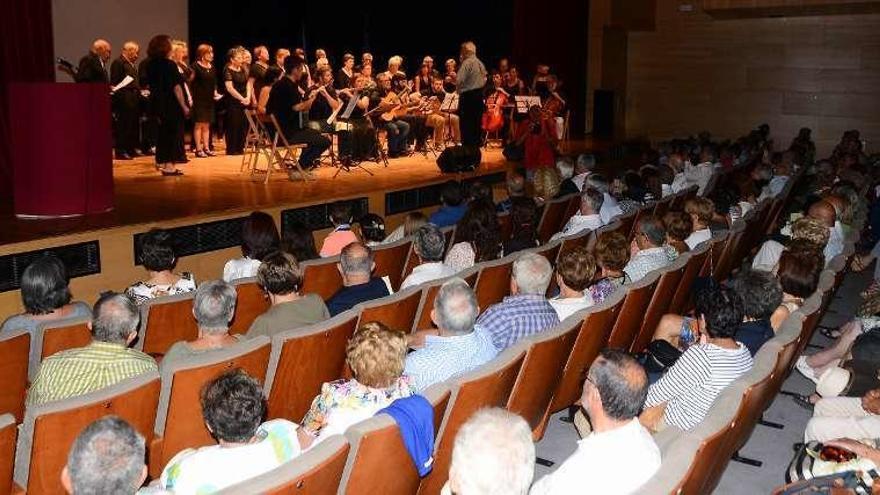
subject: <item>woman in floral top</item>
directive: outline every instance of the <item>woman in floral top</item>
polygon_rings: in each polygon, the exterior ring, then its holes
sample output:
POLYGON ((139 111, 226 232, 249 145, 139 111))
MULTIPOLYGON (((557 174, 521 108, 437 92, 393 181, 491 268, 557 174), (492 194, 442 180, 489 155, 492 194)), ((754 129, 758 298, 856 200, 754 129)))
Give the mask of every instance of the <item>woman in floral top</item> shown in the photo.
POLYGON ((338 380, 324 384, 320 394, 314 400, 310 409, 303 419, 299 433, 300 442, 304 449, 334 434, 342 434, 349 426, 371 417, 378 411, 400 398, 408 397, 414 393, 408 378, 402 376, 407 349, 404 333, 390 329, 378 322, 368 322, 353 335, 347 346, 347 362, 355 378, 338 380))
POLYGON ((623 270, 629 260, 629 244, 624 236, 617 232, 611 232, 602 235, 598 240, 595 249, 595 257, 600 269, 600 279, 587 289, 592 297, 595 304, 599 304, 623 285, 630 282, 628 277, 623 270))
POLYGON ((137 304, 141 304, 153 298, 190 292, 196 290, 196 282, 192 274, 187 272, 177 274, 172 271, 177 260, 170 235, 167 231, 159 229, 152 229, 141 237, 141 251, 140 260, 149 275, 149 279, 131 285, 125 291, 137 304))

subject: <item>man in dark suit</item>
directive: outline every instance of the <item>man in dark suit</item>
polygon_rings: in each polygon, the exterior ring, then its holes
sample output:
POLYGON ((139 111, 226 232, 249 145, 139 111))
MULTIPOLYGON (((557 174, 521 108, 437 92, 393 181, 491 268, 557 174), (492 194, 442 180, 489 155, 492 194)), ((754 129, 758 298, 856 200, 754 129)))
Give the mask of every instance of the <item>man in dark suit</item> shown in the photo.
POLYGON ((127 77, 133 79, 130 83, 114 92, 112 96, 112 101, 114 117, 114 139, 115 159, 120 160, 128 160, 138 153, 134 149, 138 146, 139 132, 140 100, 140 90, 138 69, 135 64, 139 55, 139 45, 132 41, 124 43, 121 55, 110 64, 110 84, 115 87, 127 77))
POLYGON ((106 64, 108 63, 111 55, 111 46, 106 40, 98 39, 93 42, 92 48, 89 53, 80 60, 76 77, 76 82, 86 83, 97 82, 109 82, 106 64))

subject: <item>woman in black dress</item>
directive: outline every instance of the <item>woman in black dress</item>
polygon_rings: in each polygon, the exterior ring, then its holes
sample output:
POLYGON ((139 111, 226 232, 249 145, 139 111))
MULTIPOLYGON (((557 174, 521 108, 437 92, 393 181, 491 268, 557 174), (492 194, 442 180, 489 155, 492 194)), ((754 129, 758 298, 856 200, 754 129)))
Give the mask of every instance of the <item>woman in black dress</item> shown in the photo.
POLYGON ((184 143, 184 121, 191 111, 187 105, 183 88, 183 79, 175 62, 169 58, 172 50, 171 38, 167 35, 157 35, 151 39, 148 46, 147 77, 150 93, 150 105, 151 111, 158 121, 158 132, 156 150, 156 165, 164 176, 184 175, 174 165, 186 162, 184 143))
POLYGON ((194 139, 195 155, 200 158, 215 155, 210 149, 210 126, 214 122, 215 114, 216 74, 213 64, 214 53, 211 45, 203 44, 197 48, 197 61, 192 67, 194 75, 191 85, 193 103, 194 139))
POLYGON ((247 127, 244 111, 251 101, 248 82, 249 72, 244 66, 245 50, 234 48, 229 58, 229 62, 224 69, 224 83, 228 96, 225 126, 226 155, 239 155, 243 153, 247 127))

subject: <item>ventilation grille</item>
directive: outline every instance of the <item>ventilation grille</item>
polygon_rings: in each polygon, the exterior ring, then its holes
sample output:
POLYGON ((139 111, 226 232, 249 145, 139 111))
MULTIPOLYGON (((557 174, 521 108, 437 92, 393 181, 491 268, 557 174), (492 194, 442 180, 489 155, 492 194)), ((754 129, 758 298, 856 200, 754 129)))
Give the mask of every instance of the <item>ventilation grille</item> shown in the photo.
MULTIPOLYGON (((402 213, 438 205, 440 204, 440 193, 444 184, 440 183, 416 188, 390 192, 386 193, 385 200, 385 214, 390 215, 402 213)), ((505 172, 499 172, 491 174, 469 178, 462 181, 463 189, 468 190, 473 183, 480 182, 484 184, 491 185, 505 181, 505 172)))
POLYGON ((20 288, 21 276, 26 267, 36 259, 49 253, 53 254, 63 261, 71 278, 101 273, 100 250, 98 240, 88 242, 56 247, 47 249, 0 256, 0 292, 15 290, 20 288))
MULTIPOLYGON (((329 207, 333 202, 292 209, 284 210, 281 213, 281 221, 282 235, 292 226, 297 223, 301 223, 311 230, 319 230, 331 227, 329 219, 329 207)), ((344 201, 342 202, 350 204, 352 211, 352 218, 357 219, 369 212, 369 206, 367 197, 360 197, 344 201)))
MULTIPOLYGON (((185 226, 176 228, 166 229, 170 234, 177 257, 183 257, 237 246, 241 245, 241 234, 243 222, 248 217, 241 217, 231 219, 185 226)), ((136 265, 141 265, 141 238, 145 233, 140 233, 133 236, 134 261, 136 265)))

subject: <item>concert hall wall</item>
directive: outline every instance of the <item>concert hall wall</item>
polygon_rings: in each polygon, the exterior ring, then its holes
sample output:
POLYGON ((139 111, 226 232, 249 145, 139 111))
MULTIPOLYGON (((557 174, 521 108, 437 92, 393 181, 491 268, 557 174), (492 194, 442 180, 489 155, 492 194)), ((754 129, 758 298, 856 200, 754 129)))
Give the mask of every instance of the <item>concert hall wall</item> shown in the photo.
MULTIPOLYGON (((163 33, 182 40, 188 39, 187 2, 182 0, 121 1, 117 0, 52 0, 52 17, 55 53, 56 57, 62 57, 76 64, 81 57, 86 54, 94 38, 106 38, 111 44, 114 58, 118 56, 125 41, 134 40, 141 46, 141 57, 145 57, 147 44, 152 36, 163 33)), ((59 81, 68 81, 69 77, 60 72, 57 76, 59 81)))

